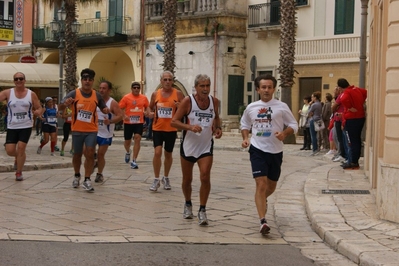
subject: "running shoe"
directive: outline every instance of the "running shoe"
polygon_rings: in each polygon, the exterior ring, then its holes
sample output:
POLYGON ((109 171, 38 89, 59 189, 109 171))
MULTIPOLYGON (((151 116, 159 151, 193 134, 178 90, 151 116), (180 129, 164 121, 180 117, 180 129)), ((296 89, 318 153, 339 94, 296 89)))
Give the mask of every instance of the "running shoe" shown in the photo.
POLYGON ((208 221, 206 213, 206 211, 202 210, 198 212, 198 224, 201 225, 208 225, 208 221))
POLYGON ((39 146, 37 150, 37 154, 41 154, 42 148, 39 146))
POLYGON ((131 161, 130 165, 131 167, 131 169, 138 169, 138 165, 135 161, 131 161))
POLYGON ((51 152, 50 154, 51 156, 55 156, 54 152, 51 152))
POLYGON ((183 217, 185 219, 193 219, 193 217, 192 206, 191 206, 184 204, 184 208, 183 217))
POLYGON ((130 153, 131 152, 125 154, 125 163, 129 163, 130 159, 130 153))
POLYGON ((74 150, 72 149, 68 152, 72 155, 74 154, 74 150))
POLYGON ((266 222, 260 225, 260 233, 263 235, 265 235, 269 233, 270 232, 270 228, 266 222))
POLYGON ((16 175, 16 181, 23 181, 23 177, 22 172, 17 172, 16 175))
POLYGON ((332 160, 334 161, 332 162, 339 162, 343 160, 345 160, 345 158, 343 158, 343 157, 339 155, 340 156, 338 156, 332 160))
POLYGON ((97 173, 95 180, 96 183, 102 183, 104 180, 104 178, 102 174, 97 173))
POLYGON ((80 178, 81 178, 79 174, 79 176, 75 175, 72 185, 73 185, 73 188, 78 188, 80 183, 80 178))
POLYGON ((54 147, 55 151, 60 151, 59 147, 57 145, 54 147))
POLYGON ((62 149, 60 152, 60 156, 64 156, 64 151, 62 149))
POLYGON ((94 192, 94 189, 91 184, 91 180, 86 180, 82 183, 82 187, 87 191, 90 192, 94 192))
POLYGON ((170 182, 168 177, 163 177, 161 181, 164 186, 164 189, 167 190, 171 190, 170 182))
POLYGON ((160 182, 159 178, 155 178, 150 188, 150 191, 157 191, 160 186, 160 182))

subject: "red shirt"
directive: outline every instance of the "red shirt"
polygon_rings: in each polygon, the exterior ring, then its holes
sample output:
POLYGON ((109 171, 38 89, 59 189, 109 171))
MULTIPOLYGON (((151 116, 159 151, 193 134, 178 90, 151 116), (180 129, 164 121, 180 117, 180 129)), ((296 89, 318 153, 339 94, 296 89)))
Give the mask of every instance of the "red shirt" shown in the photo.
POLYGON ((344 117, 346 120, 349 119, 364 118, 365 116, 364 103, 367 97, 367 90, 359 88, 354 86, 350 86, 344 91, 341 98, 341 102, 344 107, 344 117))

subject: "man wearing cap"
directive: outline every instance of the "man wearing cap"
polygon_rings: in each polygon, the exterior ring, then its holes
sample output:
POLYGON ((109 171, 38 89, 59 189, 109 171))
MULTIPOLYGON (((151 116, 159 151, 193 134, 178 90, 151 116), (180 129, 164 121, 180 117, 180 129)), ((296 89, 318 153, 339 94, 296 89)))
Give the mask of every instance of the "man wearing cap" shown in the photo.
POLYGON ((82 187, 89 192, 94 192, 94 189, 91 184, 90 176, 91 176, 94 164, 94 157, 98 128, 97 106, 99 107, 102 113, 108 114, 110 111, 106 105, 101 95, 92 88, 94 80, 95 74, 94 70, 87 68, 81 71, 81 87, 68 93, 61 102, 59 106, 59 111, 64 111, 66 106, 70 106, 72 113, 72 120, 71 124, 72 134, 72 143, 74 151, 73 160, 73 165, 75 173, 72 185, 75 189, 79 187, 81 177, 80 170, 83 152, 86 159, 84 163, 85 177, 82 187))
POLYGON ((39 99, 35 93, 25 87, 25 74, 18 72, 14 74, 13 78, 15 86, 14 88, 4 90, 0 92, 0 102, 6 100, 7 102, 8 113, 7 122, 7 130, 5 148, 8 156, 16 157, 15 158, 14 168, 16 169, 16 181, 23 181, 22 169, 26 159, 26 147, 31 134, 34 116, 41 116, 43 111, 39 99))
POLYGON ((42 121, 42 127, 43 137, 37 150, 37 154, 41 154, 42 149, 49 141, 49 136, 51 139, 51 147, 50 145, 51 152, 51 156, 54 156, 54 152, 56 143, 57 135, 57 110, 54 105, 53 98, 51 97, 46 97, 45 100, 45 109, 43 114, 40 118, 42 121))
POLYGON ((149 102, 146 96, 140 93, 141 85, 139 82, 133 82, 131 85, 131 93, 126 94, 119 102, 119 107, 124 110, 124 146, 126 151, 125 158, 125 162, 129 164, 131 154, 130 149, 132 137, 133 137, 134 141, 132 160, 130 163, 131 169, 138 169, 137 159, 140 149, 140 144, 142 136, 143 131, 144 117, 145 113, 150 113, 149 102))

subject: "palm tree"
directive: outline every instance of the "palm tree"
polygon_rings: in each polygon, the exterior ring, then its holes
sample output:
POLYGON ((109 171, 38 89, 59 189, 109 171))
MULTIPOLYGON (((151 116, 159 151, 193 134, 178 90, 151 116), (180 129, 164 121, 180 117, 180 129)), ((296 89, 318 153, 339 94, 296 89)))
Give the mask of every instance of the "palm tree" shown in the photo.
POLYGON ((169 71, 174 73, 176 64, 175 63, 175 52, 176 30, 177 6, 177 0, 164 0, 164 14, 163 21, 164 43, 164 60, 163 67, 164 71, 169 71))
POLYGON ((65 29, 65 62, 64 66, 65 72, 65 78, 64 83, 65 87, 65 91, 68 92, 75 89, 77 86, 78 81, 76 77, 77 67, 77 34, 73 33, 72 28, 73 23, 76 21, 76 4, 78 3, 83 5, 87 5, 91 3, 99 3, 103 0, 42 0, 44 4, 48 4, 51 7, 59 7, 64 6, 66 12, 65 29))
POLYGON ((292 100, 291 93, 292 87, 294 83, 294 75, 295 49, 296 19, 296 10, 295 5, 296 5, 294 0, 281 0, 280 11, 280 22, 281 26, 280 37, 280 47, 279 70, 280 77, 281 95, 281 100, 287 104, 291 110, 292 106, 292 100))
MULTIPOLYGON (((280 77, 281 97, 281 101, 285 102, 289 107, 292 111, 292 97, 291 93, 294 82, 294 76, 295 68, 294 70, 295 54, 295 47, 296 39, 295 41, 296 27, 296 1, 292 0, 280 0, 280 22, 281 26, 280 37, 280 47, 279 70, 280 77)), ((289 143, 293 144, 296 143, 295 135, 289 135, 291 136, 285 139, 284 143, 289 143)))

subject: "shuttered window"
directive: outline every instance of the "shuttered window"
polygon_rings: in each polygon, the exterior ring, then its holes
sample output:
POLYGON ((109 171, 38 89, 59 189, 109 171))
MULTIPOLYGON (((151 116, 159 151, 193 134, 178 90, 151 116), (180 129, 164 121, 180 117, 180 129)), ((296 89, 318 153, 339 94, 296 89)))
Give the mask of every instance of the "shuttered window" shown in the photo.
POLYGON ((355 4, 354 0, 335 0, 335 25, 334 32, 336 35, 343 34, 352 34, 354 31, 354 4, 355 4))

